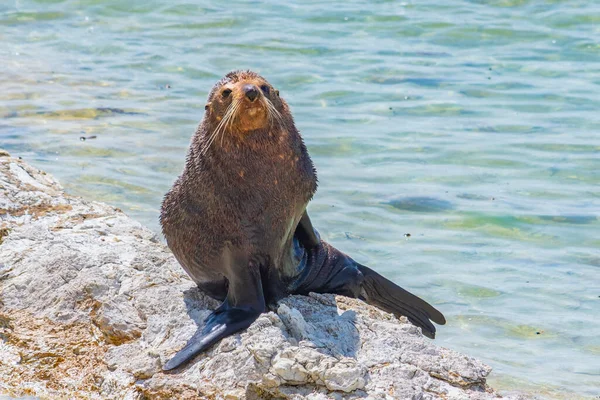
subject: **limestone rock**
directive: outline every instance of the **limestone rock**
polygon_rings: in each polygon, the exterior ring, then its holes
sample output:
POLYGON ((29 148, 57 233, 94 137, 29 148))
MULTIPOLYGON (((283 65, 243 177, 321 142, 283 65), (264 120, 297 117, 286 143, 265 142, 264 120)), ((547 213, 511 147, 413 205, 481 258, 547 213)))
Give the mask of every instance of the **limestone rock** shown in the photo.
POLYGON ((477 360, 437 346, 422 336, 420 330, 407 322, 353 299, 330 295, 291 296, 281 301, 276 311, 263 314, 245 331, 223 340, 178 373, 164 374, 160 368, 189 338, 218 304, 195 288, 166 246, 154 234, 113 207, 67 195, 54 178, 0 151, 0 395, 33 396, 43 399, 66 398, 91 399, 188 399, 195 398, 244 399, 282 398, 287 399, 490 399, 498 397, 485 383, 491 368, 477 360))

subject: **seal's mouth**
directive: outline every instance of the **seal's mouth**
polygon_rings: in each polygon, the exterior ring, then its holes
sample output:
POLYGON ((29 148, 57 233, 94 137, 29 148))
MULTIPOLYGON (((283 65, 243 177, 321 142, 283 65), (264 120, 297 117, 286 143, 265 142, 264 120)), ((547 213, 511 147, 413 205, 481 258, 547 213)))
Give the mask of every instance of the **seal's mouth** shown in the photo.
POLYGON ((221 92, 225 98, 231 97, 231 101, 222 116, 217 116, 218 123, 214 131, 210 133, 209 140, 205 150, 209 148, 216 139, 220 136, 222 141, 224 134, 246 134, 261 129, 269 129, 276 123, 280 125, 284 125, 282 115, 276 108, 268 97, 255 84, 240 83, 232 87, 221 92))
POLYGON ((259 111, 262 111, 262 108, 255 107, 251 107, 246 109, 247 113, 250 117, 253 117, 257 115, 259 111))
POLYGON ((232 101, 226 111, 222 121, 224 129, 229 129, 230 133, 244 133, 255 130, 268 128, 276 122, 282 123, 282 117, 269 98, 268 93, 253 83, 241 82, 233 88, 232 101))
POLYGON ((270 124, 271 119, 269 115, 269 109, 266 103, 266 99, 263 97, 249 104, 245 98, 243 101, 243 105, 236 108, 236 112, 232 116, 233 121, 231 124, 231 133, 239 132, 240 133, 244 133, 258 129, 267 128, 270 124))

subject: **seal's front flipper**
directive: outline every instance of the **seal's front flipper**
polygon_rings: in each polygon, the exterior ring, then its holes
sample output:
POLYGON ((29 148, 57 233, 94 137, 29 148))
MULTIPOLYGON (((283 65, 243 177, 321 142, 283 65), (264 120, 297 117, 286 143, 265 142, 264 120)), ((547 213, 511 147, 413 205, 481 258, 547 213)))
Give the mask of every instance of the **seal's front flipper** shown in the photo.
POLYGON ((407 317, 411 322, 417 326, 421 327, 424 335, 430 338, 435 338, 436 327, 430 322, 432 321, 443 326, 446 322, 445 317, 436 309, 428 303, 390 281, 376 272, 367 267, 357 263, 359 270, 363 276, 361 297, 368 303, 398 316, 402 315, 407 317))
POLYGON ((221 306, 211 313, 206 320, 203 328, 198 330, 181 350, 162 367, 164 371, 176 369, 193 359, 194 357, 220 340, 250 326, 265 309, 265 302, 260 272, 260 268, 252 263, 246 263, 243 258, 228 262, 226 268, 230 268, 228 273, 229 283, 227 297, 221 306))
POLYGON ((163 370, 167 371, 175 369, 187 363, 200 353, 205 350, 218 341, 248 327, 254 322, 261 312, 251 309, 233 308, 221 306, 210 315, 206 321, 206 325, 195 333, 182 350, 181 350, 163 366, 163 370))

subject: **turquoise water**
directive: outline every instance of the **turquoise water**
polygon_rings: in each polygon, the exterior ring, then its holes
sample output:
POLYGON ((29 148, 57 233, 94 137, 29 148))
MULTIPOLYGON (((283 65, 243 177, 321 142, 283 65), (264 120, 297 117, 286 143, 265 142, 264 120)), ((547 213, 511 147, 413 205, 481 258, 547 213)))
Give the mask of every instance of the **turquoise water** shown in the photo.
POLYGON ((309 208, 313 221, 327 240, 437 305, 450 322, 439 330, 437 343, 480 358, 495 368, 491 383, 502 389, 520 389, 560 398, 596 398, 600 393, 600 41, 600 1, 492 0, 488 1, 230 2, 227 6, 198 1, 7 0, 0 3, 0 146, 57 176, 71 193, 114 204, 157 231, 159 201, 181 170, 189 139, 201 117, 208 90, 227 71, 240 68, 256 69, 274 84, 288 101, 319 172, 320 188, 309 208))

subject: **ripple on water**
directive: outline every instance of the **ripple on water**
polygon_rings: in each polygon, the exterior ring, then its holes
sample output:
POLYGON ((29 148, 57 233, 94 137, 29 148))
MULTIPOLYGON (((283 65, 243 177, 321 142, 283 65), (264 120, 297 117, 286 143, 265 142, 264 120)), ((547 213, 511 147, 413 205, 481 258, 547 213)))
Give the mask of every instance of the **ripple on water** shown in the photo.
POLYGON ((190 138, 202 116, 208 90, 227 70, 256 68, 276 86, 289 104, 319 172, 320 187, 309 209, 316 226, 329 241, 440 307, 449 320, 436 339, 440 344, 478 357, 494 366, 493 384, 501 388, 526 388, 550 398, 592 397, 598 394, 599 302, 600 126, 598 12, 596 2, 544 2, 528 0, 385 2, 291 2, 169 2, 20 0, 0 4, 3 50, 0 54, 0 146, 57 176, 70 192, 114 204, 158 231, 157 213, 162 197, 182 168, 190 138), (97 138, 80 142, 80 136, 92 136, 97 138))

